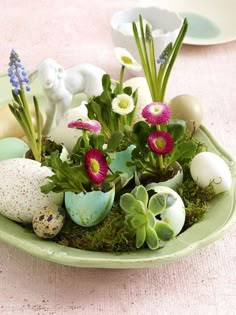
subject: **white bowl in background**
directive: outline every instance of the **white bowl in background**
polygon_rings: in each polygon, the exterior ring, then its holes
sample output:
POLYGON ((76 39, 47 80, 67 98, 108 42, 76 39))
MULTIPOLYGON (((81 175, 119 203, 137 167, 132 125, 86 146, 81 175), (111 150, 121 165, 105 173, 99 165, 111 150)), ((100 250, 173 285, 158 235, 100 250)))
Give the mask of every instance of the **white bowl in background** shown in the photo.
MULTIPOLYGON (((127 49, 135 58, 139 63, 140 61, 134 38, 132 31, 132 21, 138 22, 139 18, 139 15, 141 15, 143 19, 150 23, 152 27, 155 48, 157 57, 161 54, 167 45, 171 42, 173 43, 176 39, 183 22, 183 18, 177 13, 172 11, 156 7, 150 6, 152 7, 137 7, 117 12, 112 16, 110 24, 113 43, 115 47, 119 47, 127 49)), ((140 75, 140 72, 128 71, 134 75, 140 75)))

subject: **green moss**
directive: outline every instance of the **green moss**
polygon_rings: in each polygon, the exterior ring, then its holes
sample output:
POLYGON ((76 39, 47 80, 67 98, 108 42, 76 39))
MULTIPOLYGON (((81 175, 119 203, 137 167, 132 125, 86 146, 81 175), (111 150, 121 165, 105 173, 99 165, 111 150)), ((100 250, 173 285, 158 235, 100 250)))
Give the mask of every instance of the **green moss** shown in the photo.
POLYGON ((195 223, 202 219, 203 219, 204 215, 209 207, 209 203, 215 196, 214 190, 212 185, 207 186, 206 188, 202 188, 198 186, 192 179, 190 173, 189 166, 185 164, 183 168, 184 170, 184 177, 183 184, 178 188, 178 192, 182 198, 184 202, 186 211, 186 217, 185 224, 183 230, 185 230, 195 223))
POLYGON ((68 246, 81 249, 95 251, 112 252, 116 252, 129 251, 136 250, 135 243, 135 238, 128 229, 124 222, 125 214, 121 209, 117 207, 113 207, 107 218, 100 224, 96 226, 92 227, 82 227, 76 224, 67 217, 66 223, 62 230, 55 240, 59 243, 68 246))

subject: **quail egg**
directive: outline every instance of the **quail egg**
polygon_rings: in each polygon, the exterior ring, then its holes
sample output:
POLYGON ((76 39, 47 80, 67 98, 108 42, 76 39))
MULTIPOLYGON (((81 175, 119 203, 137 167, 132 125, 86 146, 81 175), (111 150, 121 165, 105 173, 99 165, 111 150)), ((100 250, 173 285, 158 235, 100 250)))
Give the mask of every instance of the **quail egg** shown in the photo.
POLYGON ((45 239, 49 239, 55 237, 61 230, 65 221, 65 212, 63 208, 55 205, 50 205, 41 210, 36 211, 33 217, 32 224, 35 234, 41 238, 45 239))

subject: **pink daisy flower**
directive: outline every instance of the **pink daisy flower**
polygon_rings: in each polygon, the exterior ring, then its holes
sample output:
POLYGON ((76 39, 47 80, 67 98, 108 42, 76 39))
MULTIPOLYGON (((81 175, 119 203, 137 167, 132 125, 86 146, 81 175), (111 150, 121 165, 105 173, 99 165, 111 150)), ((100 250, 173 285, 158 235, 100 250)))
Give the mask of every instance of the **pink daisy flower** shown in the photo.
POLYGON ((151 150, 159 155, 163 155, 167 154, 171 152, 174 146, 174 142, 173 139, 169 133, 165 131, 155 131, 151 133, 148 138, 148 144, 151 150))
POLYGON ((92 120, 86 121, 79 120, 77 121, 72 121, 68 124, 68 128, 72 128, 83 129, 88 130, 95 133, 100 133, 101 131, 101 127, 100 123, 96 120, 92 120))
POLYGON ((158 125, 169 122, 170 117, 170 108, 166 104, 157 102, 154 102, 144 107, 142 111, 142 115, 146 122, 153 125, 158 125))
POLYGON ((108 165, 106 160, 104 156, 100 150, 94 148, 89 150, 88 150, 85 155, 85 165, 87 173, 92 182, 98 184, 104 181, 108 171, 108 165))

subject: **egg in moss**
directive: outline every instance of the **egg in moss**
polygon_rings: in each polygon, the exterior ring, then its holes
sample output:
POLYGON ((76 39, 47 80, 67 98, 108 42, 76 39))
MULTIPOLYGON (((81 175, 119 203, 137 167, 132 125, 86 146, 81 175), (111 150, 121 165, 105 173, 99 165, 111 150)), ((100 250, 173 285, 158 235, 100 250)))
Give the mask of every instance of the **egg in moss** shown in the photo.
POLYGON ((189 95, 179 95, 170 100, 168 104, 171 110, 171 118, 174 119, 180 119, 186 121, 187 127, 190 132, 192 132, 198 129, 202 122, 203 118, 203 110, 201 102, 197 97, 189 95))
POLYGON ((35 212, 33 217, 32 224, 35 234, 41 238, 45 239, 49 239, 55 237, 61 230, 65 221, 65 212, 63 208, 55 205, 50 205, 42 209, 41 209, 35 212))

